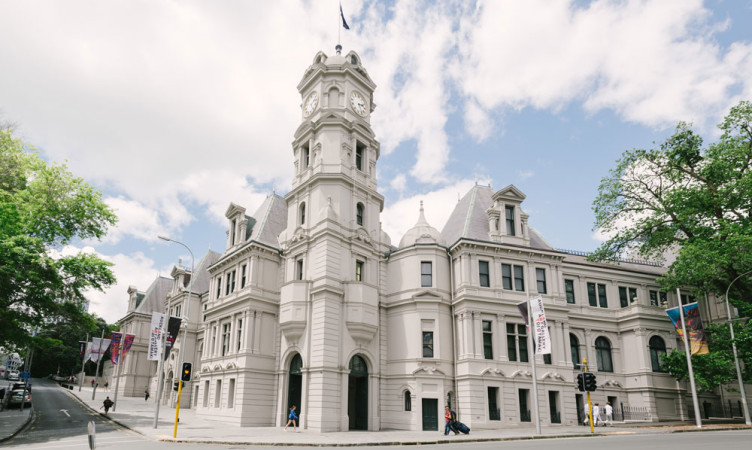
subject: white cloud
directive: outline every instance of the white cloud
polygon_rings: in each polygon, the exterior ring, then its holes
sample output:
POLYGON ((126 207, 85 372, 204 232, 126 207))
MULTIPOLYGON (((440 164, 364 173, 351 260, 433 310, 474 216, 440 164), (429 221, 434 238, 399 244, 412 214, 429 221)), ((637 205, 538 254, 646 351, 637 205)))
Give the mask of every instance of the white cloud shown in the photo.
POLYGON ((389 204, 382 213, 382 225, 385 232, 390 236, 393 245, 397 245, 405 233, 417 223, 419 215, 420 202, 423 201, 424 207, 424 212, 427 222, 437 230, 441 231, 461 196, 465 195, 475 184, 475 180, 460 180, 448 186, 436 190, 414 195, 389 204))
POLYGON ((405 190, 407 181, 407 177, 403 174, 398 174, 389 182, 389 186, 394 190, 401 193, 405 190))
POLYGON ((519 179, 524 180, 534 176, 535 172, 532 170, 517 170, 517 175, 519 179))

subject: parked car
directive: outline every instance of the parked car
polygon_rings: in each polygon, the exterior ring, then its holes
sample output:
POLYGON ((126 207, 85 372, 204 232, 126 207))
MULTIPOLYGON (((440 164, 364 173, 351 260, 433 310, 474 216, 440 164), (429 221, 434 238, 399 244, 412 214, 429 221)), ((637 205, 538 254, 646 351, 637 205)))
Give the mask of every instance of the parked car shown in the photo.
MULTIPOLYGON (((10 390, 23 390, 26 385, 25 383, 13 383, 10 390)), ((31 392, 32 386, 30 382, 26 388, 28 392, 31 392)))
POLYGON ((16 370, 10 370, 7 377, 9 381, 16 381, 20 380, 20 373, 16 370))
POLYGON ((10 395, 9 402, 10 405, 20 405, 24 402, 30 406, 32 398, 30 391, 26 391, 26 395, 24 400, 24 392, 23 388, 18 390, 13 390, 10 395))

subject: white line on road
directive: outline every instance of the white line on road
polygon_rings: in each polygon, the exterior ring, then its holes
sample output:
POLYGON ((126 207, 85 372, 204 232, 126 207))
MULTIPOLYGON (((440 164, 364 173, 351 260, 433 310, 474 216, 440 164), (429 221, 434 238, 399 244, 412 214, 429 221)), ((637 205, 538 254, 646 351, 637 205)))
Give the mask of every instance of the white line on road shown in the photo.
POLYGON ((64 413, 67 417, 71 417, 67 410, 63 409, 59 410, 64 413))

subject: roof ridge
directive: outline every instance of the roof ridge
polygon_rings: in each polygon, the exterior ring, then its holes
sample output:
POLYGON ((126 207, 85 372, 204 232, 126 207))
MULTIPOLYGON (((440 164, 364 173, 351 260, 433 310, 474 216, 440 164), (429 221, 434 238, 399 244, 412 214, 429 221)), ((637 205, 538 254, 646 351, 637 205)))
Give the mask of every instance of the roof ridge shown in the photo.
POLYGON ((472 189, 472 193, 470 201, 469 206, 466 213, 465 222, 461 236, 466 236, 468 232, 473 209, 478 189, 477 185, 472 189))

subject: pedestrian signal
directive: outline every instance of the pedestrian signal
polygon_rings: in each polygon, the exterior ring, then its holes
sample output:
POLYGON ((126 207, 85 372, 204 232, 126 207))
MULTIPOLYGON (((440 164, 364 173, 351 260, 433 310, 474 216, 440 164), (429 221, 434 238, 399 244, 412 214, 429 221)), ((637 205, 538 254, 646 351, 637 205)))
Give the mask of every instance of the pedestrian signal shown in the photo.
POLYGON ((180 382, 174 382, 174 391, 178 391, 179 390, 179 386, 180 382))
POLYGON ((183 364, 181 380, 185 382, 187 382, 191 380, 192 363, 188 362, 184 362, 183 364))
POLYGON ((579 373, 578 375, 577 373, 577 382, 578 390, 581 391, 585 391, 584 382, 584 377, 583 373, 579 373))

